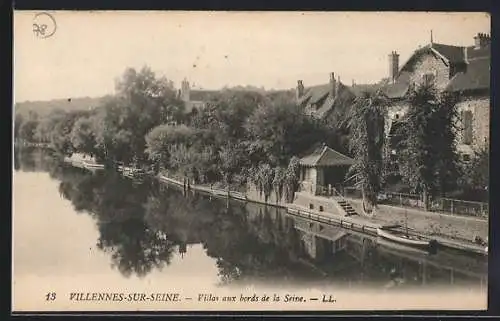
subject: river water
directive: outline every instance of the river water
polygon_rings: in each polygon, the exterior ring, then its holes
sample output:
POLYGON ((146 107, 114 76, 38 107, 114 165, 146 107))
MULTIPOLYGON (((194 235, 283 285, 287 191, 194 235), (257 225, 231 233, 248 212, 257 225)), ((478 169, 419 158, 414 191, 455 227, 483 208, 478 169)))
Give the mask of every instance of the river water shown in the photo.
MULTIPOLYGON (((128 291, 139 288, 143 291, 177 291, 203 289, 284 289, 327 292, 336 289, 368 289, 387 292, 393 289, 416 289, 429 291, 433 289, 473 289, 482 295, 480 302, 485 303, 487 283, 487 261, 482 257, 442 250, 433 255, 381 242, 375 238, 291 216, 281 209, 255 204, 215 198, 191 192, 187 193, 153 179, 134 181, 104 170, 91 172, 62 163, 40 149, 28 149, 15 152, 13 182, 13 305, 15 309, 51 310, 46 294, 53 292, 65 297, 74 292, 105 291, 128 291)), ((69 305, 57 308, 82 310, 81 306, 69 305)))

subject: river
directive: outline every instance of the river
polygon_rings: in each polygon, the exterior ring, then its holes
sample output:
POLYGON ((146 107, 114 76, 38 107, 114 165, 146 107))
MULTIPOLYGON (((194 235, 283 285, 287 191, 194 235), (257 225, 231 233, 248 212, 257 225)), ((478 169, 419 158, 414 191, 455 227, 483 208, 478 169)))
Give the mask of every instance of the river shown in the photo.
POLYGON ((141 181, 134 181, 104 170, 92 172, 72 167, 57 160, 41 149, 24 149, 15 153, 13 183, 13 299, 20 309, 51 309, 45 305, 40 307, 50 292, 93 291, 139 288, 145 291, 162 288, 166 291, 203 288, 254 289, 264 288, 329 291, 333 289, 371 289, 377 291, 389 291, 393 289, 475 289, 485 295, 487 287, 487 260, 482 257, 441 250, 434 256, 388 244, 382 244, 375 238, 291 216, 281 209, 233 200, 218 199, 195 193, 187 193, 152 178, 141 181))

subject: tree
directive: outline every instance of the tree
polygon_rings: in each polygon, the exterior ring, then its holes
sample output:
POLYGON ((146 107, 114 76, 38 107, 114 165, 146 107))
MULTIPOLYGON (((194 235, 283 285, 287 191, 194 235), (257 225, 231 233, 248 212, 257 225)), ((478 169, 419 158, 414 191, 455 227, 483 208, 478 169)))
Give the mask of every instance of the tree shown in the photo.
POLYGON ((232 143, 243 140, 246 136, 245 122, 258 106, 265 101, 264 97, 259 93, 247 92, 236 92, 230 91, 223 91, 220 95, 212 97, 208 102, 206 108, 196 112, 192 116, 190 123, 193 127, 210 130, 217 133, 216 138, 219 145, 222 145, 230 139, 232 143))
POLYGON ((41 118, 35 132, 35 140, 45 143, 50 143, 51 141, 52 133, 57 123, 61 122, 65 118, 66 112, 60 109, 55 109, 45 116, 41 118))
POLYGON ((40 121, 32 119, 29 119, 21 123, 19 130, 18 136, 22 139, 29 142, 33 142, 34 140, 35 135, 35 131, 40 121))
POLYGON ((219 151, 218 156, 220 167, 221 174, 227 187, 231 185, 236 174, 240 172, 245 160, 244 153, 240 145, 233 144, 229 143, 220 147, 219 151))
POLYGON ((463 164, 463 169, 459 181, 459 185, 465 194, 462 197, 476 201, 488 202, 488 190, 490 178, 489 171, 489 160, 490 156, 489 149, 487 146, 476 151, 475 152, 470 162, 463 164))
POLYGON ((371 93, 366 92, 356 99, 354 105, 351 109, 351 113, 348 121, 351 138, 349 142, 350 148, 354 155, 356 162, 350 169, 350 174, 356 176, 356 181, 362 192, 363 198, 363 209, 365 214, 373 215, 377 205, 377 196, 381 188, 381 183, 383 171, 383 163, 385 138, 384 125, 388 102, 386 97, 380 92, 371 93))
POLYGON ((286 198, 289 203, 293 202, 294 194, 299 188, 300 162, 299 158, 293 156, 290 160, 285 172, 285 186, 286 198))
POLYGON ((411 92, 409 100, 410 106, 406 118, 406 136, 401 140, 402 150, 400 167, 403 181, 412 188, 412 192, 422 194, 426 210, 428 208, 430 199, 438 195, 442 195, 451 189, 454 184, 449 183, 457 180, 458 169, 457 164, 457 156, 455 146, 455 135, 454 120, 456 116, 455 97, 448 94, 439 95, 434 82, 424 82, 411 92))
POLYGON ((50 133, 50 142, 55 151, 61 154, 66 155, 71 155, 75 150, 71 141, 71 134, 73 127, 75 123, 79 118, 88 116, 88 112, 84 111, 74 111, 65 113, 58 117, 53 128, 50 133))
POLYGON ((146 148, 145 152, 150 160, 156 163, 161 167, 165 167, 168 166, 169 158, 169 154, 168 149, 170 145, 169 140, 171 139, 170 134, 175 130, 173 126, 167 125, 161 125, 152 129, 146 136, 146 148))
POLYGON ((259 106, 255 111, 248 119, 246 124, 246 128, 248 132, 248 142, 247 142, 250 160, 255 164, 264 159, 272 166, 286 166, 293 155, 298 155, 309 149, 312 145, 325 138, 324 133, 313 119, 303 114, 302 110, 298 106, 278 103, 269 103, 271 104, 259 106))
POLYGON ((116 96, 104 104, 100 119, 96 138, 100 147, 106 150, 109 159, 113 158, 113 161, 121 161, 127 163, 135 162, 142 163, 146 161, 148 157, 145 153, 146 143, 145 137, 154 127, 172 120, 178 120, 183 113, 184 104, 177 99, 175 90, 171 81, 163 77, 158 78, 154 72, 148 67, 143 67, 139 72, 132 68, 127 68, 121 78, 116 81, 116 96))
POLYGON ((118 98, 114 98, 104 103, 104 104, 96 116, 94 125, 95 131, 96 146, 102 156, 103 155, 105 160, 110 163, 119 162, 123 162, 128 163, 132 161, 133 157, 133 152, 131 146, 132 131, 122 125, 124 104, 123 100, 118 98))
POLYGON ((434 148, 434 154, 437 160, 435 167, 437 178, 437 189, 436 194, 444 197, 447 193, 456 189, 458 185, 458 179, 461 175, 459 165, 459 156, 456 147, 456 140, 457 126, 455 125, 458 115, 456 107, 457 98, 455 95, 445 92, 439 96, 437 109, 433 118, 433 132, 436 136, 433 146, 434 148))
POLYGON ((17 138, 19 137, 20 129, 24 121, 24 118, 22 114, 18 113, 15 114, 14 129, 14 137, 17 138))
POLYGON ((70 134, 70 139, 73 146, 75 150, 84 153, 98 156, 98 158, 103 158, 104 155, 98 151, 96 147, 97 143, 95 137, 94 121, 95 117, 94 118, 88 117, 83 117, 76 120, 70 134))

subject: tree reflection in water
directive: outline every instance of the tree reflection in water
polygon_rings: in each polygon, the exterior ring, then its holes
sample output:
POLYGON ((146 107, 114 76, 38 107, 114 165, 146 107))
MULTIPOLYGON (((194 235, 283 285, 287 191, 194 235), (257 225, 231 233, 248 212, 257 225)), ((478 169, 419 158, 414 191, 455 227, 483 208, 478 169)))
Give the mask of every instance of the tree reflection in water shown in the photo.
MULTIPOLYGON (((446 283, 450 281, 449 270, 433 267, 425 267, 419 259, 393 253, 378 245, 374 240, 360 235, 346 234, 346 247, 340 251, 333 251, 334 245, 328 235, 337 235, 344 230, 333 227, 320 227, 309 221, 302 222, 278 209, 257 204, 220 200, 189 192, 185 194, 180 190, 150 179, 135 183, 115 172, 99 171, 93 173, 66 165, 52 158, 43 157, 39 154, 18 153, 19 170, 46 170, 52 178, 59 181, 59 191, 62 197, 71 201, 77 212, 90 214, 96 221, 100 235, 96 246, 110 255, 113 265, 125 276, 136 275, 142 277, 154 269, 161 269, 170 264, 174 255, 183 256, 192 244, 201 244, 208 256, 215 258, 221 285, 238 285, 242 283, 257 282, 289 284, 310 281, 327 284, 332 282, 349 284, 354 283, 373 284, 379 288, 397 279, 405 281, 400 284, 420 284, 430 281, 446 283), (314 240, 313 245, 306 243, 305 239, 314 240), (312 238, 313 228, 318 233, 312 238)), ((475 259, 459 258, 481 273, 482 265, 475 259)), ((460 279, 459 274, 454 274, 455 283, 460 279)))

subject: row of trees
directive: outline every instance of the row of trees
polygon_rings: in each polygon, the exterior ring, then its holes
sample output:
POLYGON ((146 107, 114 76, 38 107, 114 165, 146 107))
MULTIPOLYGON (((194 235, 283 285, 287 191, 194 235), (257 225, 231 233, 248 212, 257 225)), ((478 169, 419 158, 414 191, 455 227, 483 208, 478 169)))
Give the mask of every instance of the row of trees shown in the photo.
POLYGON ((256 172, 260 172, 261 181, 253 181, 267 196, 270 188, 262 181, 269 181, 280 190, 291 191, 297 184, 290 174, 297 170, 297 159, 290 163, 293 155, 301 155, 317 143, 324 142, 337 149, 344 150, 335 129, 305 115, 288 93, 269 93, 225 90, 210 99, 204 109, 187 110, 183 101, 179 100, 172 82, 165 78, 156 76, 149 68, 145 67, 138 71, 128 68, 116 84, 116 94, 102 102, 101 106, 91 110, 67 112, 56 110, 44 118, 34 116, 28 119, 16 115, 16 137, 23 140, 47 143, 56 151, 65 155, 77 152, 93 155, 98 161, 111 165, 122 163, 138 166, 146 166, 159 170, 167 170, 173 175, 178 175, 199 183, 222 183, 226 186, 243 186, 256 172))

